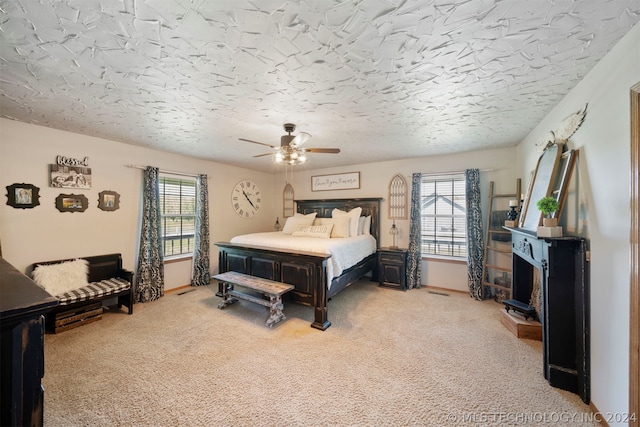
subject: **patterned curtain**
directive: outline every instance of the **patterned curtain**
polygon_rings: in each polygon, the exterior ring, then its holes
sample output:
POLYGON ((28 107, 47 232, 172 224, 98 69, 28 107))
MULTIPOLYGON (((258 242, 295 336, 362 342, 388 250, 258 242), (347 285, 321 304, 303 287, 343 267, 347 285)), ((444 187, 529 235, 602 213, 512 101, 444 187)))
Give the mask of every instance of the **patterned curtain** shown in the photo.
POLYGON ((409 236, 408 255, 406 277, 408 289, 417 288, 421 287, 421 173, 414 173, 412 177, 412 187, 410 213, 410 227, 409 236))
POLYGON ((482 278, 484 246, 480 191, 479 169, 468 169, 465 171, 466 191, 466 202, 467 210, 466 214, 467 224, 467 242, 468 286, 471 297, 477 300, 485 300, 489 295, 489 288, 483 285, 483 276, 482 278))
POLYGON ((197 176, 196 181, 196 206, 195 229, 195 237, 193 261, 193 272, 191 286, 197 286, 209 285, 210 280, 210 250, 209 227, 208 198, 208 188, 207 175, 202 174, 197 176))
POLYGON ((159 198, 159 168, 147 167, 144 172, 143 207, 140 235, 140 247, 138 259, 136 294, 136 302, 144 302, 153 301, 164 295, 164 271, 161 228, 161 220, 159 198))

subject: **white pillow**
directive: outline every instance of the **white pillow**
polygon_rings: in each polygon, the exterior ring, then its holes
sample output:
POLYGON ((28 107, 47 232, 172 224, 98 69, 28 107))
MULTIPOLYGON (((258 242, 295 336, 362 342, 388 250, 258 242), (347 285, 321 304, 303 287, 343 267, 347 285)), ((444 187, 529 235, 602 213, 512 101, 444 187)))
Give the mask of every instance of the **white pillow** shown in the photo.
POLYGON ((364 231, 365 219, 366 218, 362 216, 358 218, 358 235, 362 235, 364 231))
POLYGON ((292 234, 294 230, 298 227, 303 226, 311 226, 317 214, 316 212, 307 215, 297 214, 292 217, 287 218, 284 226, 282 232, 286 234, 292 234))
POLYGON ((333 227, 331 233, 331 238, 342 238, 349 237, 349 217, 345 216, 335 218, 316 218, 313 225, 320 225, 331 224, 333 227))
POLYGON ((369 235, 371 234, 371 215, 364 217, 364 221, 363 230, 362 234, 369 235))
POLYGON ((324 225, 320 225, 302 226, 297 228, 292 234, 292 236, 297 237, 308 237, 329 238, 331 237, 331 233, 333 226, 332 224, 326 224, 324 225))
POLYGON ((352 208, 349 212, 346 212, 336 208, 333 209, 332 213, 332 217, 335 218, 341 216, 347 216, 350 218, 349 231, 349 236, 354 237, 358 235, 358 220, 360 216, 362 211, 362 207, 352 208))
POLYGON ((61 263, 46 265, 39 265, 33 270, 32 275, 35 282, 53 296, 57 296, 72 290, 84 287, 88 285, 88 261, 84 259, 77 259, 61 263))

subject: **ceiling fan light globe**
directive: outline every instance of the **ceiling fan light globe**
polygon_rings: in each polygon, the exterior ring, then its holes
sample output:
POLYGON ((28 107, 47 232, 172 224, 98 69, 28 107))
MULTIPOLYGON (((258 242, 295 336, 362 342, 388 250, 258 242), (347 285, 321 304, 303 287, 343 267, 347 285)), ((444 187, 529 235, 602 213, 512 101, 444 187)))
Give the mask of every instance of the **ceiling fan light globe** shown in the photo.
POLYGON ((303 153, 298 159, 299 163, 305 163, 307 159, 305 155, 303 153))

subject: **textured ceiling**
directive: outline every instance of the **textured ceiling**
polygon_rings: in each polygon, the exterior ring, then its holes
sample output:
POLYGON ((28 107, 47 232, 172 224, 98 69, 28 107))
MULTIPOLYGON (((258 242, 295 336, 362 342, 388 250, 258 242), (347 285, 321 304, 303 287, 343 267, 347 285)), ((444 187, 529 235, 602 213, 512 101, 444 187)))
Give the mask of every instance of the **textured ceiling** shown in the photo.
POLYGON ((271 172, 280 170, 266 157, 252 158, 271 149, 237 139, 242 137, 278 146, 285 121, 314 136, 304 146, 341 148, 341 154, 310 154, 306 168, 318 168, 516 145, 640 19, 640 0, 361 0, 347 1, 325 0, 0 0, 0 117, 271 172))

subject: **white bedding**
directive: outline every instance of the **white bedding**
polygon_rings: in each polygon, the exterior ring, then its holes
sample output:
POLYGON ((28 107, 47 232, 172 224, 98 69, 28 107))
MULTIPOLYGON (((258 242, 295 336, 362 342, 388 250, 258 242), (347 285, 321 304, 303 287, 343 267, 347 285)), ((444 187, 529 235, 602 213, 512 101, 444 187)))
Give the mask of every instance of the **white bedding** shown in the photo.
POLYGON ((375 239, 372 235, 360 235, 355 237, 339 238, 296 237, 280 232, 263 232, 236 236, 231 239, 231 243, 268 247, 276 249, 304 251, 321 254, 332 254, 327 263, 327 283, 328 289, 333 278, 339 276, 344 271, 370 255, 376 252, 377 247, 375 239))

